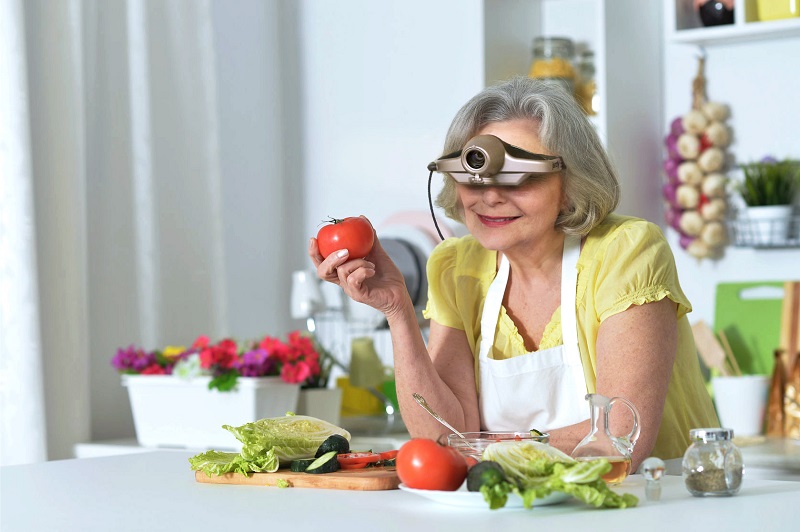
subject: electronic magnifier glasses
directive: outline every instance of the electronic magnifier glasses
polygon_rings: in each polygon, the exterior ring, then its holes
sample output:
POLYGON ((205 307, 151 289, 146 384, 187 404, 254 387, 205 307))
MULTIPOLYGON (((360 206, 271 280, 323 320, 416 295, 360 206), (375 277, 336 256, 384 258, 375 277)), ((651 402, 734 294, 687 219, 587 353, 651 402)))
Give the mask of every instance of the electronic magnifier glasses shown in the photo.
POLYGON ((461 150, 444 156, 427 166, 429 170, 449 174, 460 184, 495 186, 518 186, 531 177, 541 176, 565 169, 562 157, 532 153, 507 143, 493 135, 480 135, 470 139, 461 150))
POLYGON ((531 177, 541 177, 554 172, 566 169, 562 157, 532 153, 507 143, 493 135, 480 135, 470 139, 461 150, 444 156, 429 164, 428 196, 430 209, 433 220, 440 237, 444 240, 435 217, 431 194, 431 181, 433 172, 448 173, 458 184, 485 186, 518 186, 531 177))

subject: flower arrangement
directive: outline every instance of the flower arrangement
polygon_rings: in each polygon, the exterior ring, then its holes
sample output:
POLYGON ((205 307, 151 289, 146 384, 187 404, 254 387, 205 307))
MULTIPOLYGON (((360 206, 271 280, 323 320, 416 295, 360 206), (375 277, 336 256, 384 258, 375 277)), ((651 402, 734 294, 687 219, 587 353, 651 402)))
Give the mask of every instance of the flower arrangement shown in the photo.
POLYGON ((275 337, 265 336, 261 340, 240 342, 227 338, 212 344, 207 336, 200 336, 188 347, 168 346, 161 350, 148 351, 134 346, 118 349, 110 364, 121 373, 148 375, 175 375, 186 379, 207 374, 212 377, 208 388, 226 391, 234 389, 240 376, 249 377, 279 376, 285 383, 300 384, 304 388, 325 388, 334 361, 331 355, 312 337, 294 331, 289 333, 286 343, 275 337))

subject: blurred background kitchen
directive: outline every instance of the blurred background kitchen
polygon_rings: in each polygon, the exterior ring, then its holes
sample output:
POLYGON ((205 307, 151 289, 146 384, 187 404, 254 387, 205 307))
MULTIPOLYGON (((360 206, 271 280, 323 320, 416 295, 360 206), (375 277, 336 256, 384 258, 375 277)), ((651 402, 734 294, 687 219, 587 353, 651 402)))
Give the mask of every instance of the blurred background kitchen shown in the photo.
MULTIPOLYGON (((383 235, 413 240, 434 227, 427 218, 427 164, 438 155, 451 117, 470 96, 494 81, 529 72, 534 37, 561 35, 594 54, 596 114, 592 118, 621 173, 623 192, 619 211, 661 224, 674 248, 683 287, 695 307, 690 319, 714 324, 716 285, 726 282, 797 279, 800 251, 796 240, 776 249, 728 246, 719 260, 697 260, 679 247, 677 231, 666 226, 662 199, 664 138, 672 118, 689 111, 698 55, 704 55, 709 97, 730 106, 733 141, 728 150, 737 163, 765 157, 799 158, 800 18, 759 23, 755 0, 736 0, 737 20, 727 28, 703 28, 690 0, 407 0, 400 2, 297 0, 0 0, 0 390, 2 402, 2 465, 73 457, 75 444, 134 437, 128 394, 109 360, 118 347, 134 344, 150 347, 189 343, 197 336, 249 338, 307 328, 306 319, 291 316, 292 272, 310 268, 305 246, 325 218, 365 214, 383 235)), ((391 348, 378 321, 358 333, 374 336, 380 359, 391 366, 391 348)), ((446 231, 460 232, 437 211, 446 231)), ((325 306, 335 305, 335 294, 327 293, 325 306)))

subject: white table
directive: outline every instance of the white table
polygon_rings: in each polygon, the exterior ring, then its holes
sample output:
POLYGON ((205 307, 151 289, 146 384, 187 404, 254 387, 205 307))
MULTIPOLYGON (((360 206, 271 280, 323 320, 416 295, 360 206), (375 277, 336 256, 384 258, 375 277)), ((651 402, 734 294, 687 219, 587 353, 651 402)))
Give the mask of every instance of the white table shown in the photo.
POLYGON ((800 483, 746 478, 739 494, 728 498, 694 498, 687 492, 680 477, 665 477, 661 501, 645 501, 642 477, 632 476, 619 487, 640 497, 639 507, 622 510, 598 510, 574 501, 532 510, 514 509, 462 508, 440 504, 404 491, 365 492, 204 484, 196 482, 187 460, 192 453, 159 451, 146 453, 49 462, 0 468, 0 529, 4 532, 57 531, 181 531, 272 530, 425 531, 509 529, 518 525, 526 530, 547 525, 552 530, 671 530, 747 530, 796 531, 800 522, 800 483))
MULTIPOLYGON (((747 473, 750 479, 783 480, 800 481, 800 441, 796 440, 755 437, 747 439, 736 439, 742 453, 747 473)), ((76 458, 87 458, 146 452, 152 452, 161 449, 141 447, 134 438, 126 439, 110 440, 76 444, 74 450, 76 458)), ((379 436, 354 436, 351 442, 352 449, 382 451, 397 449, 411 437, 406 432, 379 436)), ((667 461, 670 474, 681 475, 681 458, 667 461)), ((202 452, 206 449, 163 449, 163 450, 202 452)))

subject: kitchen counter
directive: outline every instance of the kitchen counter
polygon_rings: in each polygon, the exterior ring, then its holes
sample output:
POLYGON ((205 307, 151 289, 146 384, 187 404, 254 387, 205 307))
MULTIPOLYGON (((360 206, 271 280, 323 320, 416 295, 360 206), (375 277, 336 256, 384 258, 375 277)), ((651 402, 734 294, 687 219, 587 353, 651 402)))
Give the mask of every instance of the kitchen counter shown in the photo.
MULTIPOLYGON (((800 481, 800 440, 760 437, 735 438, 734 442, 740 447, 749 478, 800 481)), ((88 458, 163 450, 192 452, 196 454, 205 451, 205 449, 165 449, 140 447, 135 439, 120 439, 76 444, 74 455, 78 458, 88 458)), ((354 449, 365 450, 370 449, 378 452, 397 449, 411 437, 406 432, 379 436, 354 436, 350 444, 354 449)), ((681 475, 680 459, 666 461, 669 474, 681 475)))
POLYGON ((769 438, 761 436, 749 438, 734 438, 734 442, 741 450, 745 466, 751 478, 760 478, 776 480, 787 480, 800 481, 800 440, 796 440, 781 438, 769 438))
POLYGON ((177 451, 157 451, 144 453, 57 461, 0 468, 0 528, 5 532, 57 530, 74 531, 146 531, 179 530, 206 531, 263 529, 278 530, 330 530, 333 525, 347 531, 476 530, 521 526, 573 530, 632 530, 636 527, 648 530, 761 530, 768 515, 770 531, 795 530, 800 519, 800 483, 745 478, 741 491, 732 498, 694 498, 686 490, 680 477, 664 477, 661 501, 645 501, 643 479, 635 474, 616 489, 636 494, 640 499, 639 507, 621 510, 597 510, 575 501, 528 510, 508 509, 468 508, 444 505, 402 490, 371 492, 204 484, 196 482, 187 462, 192 453, 177 451))

